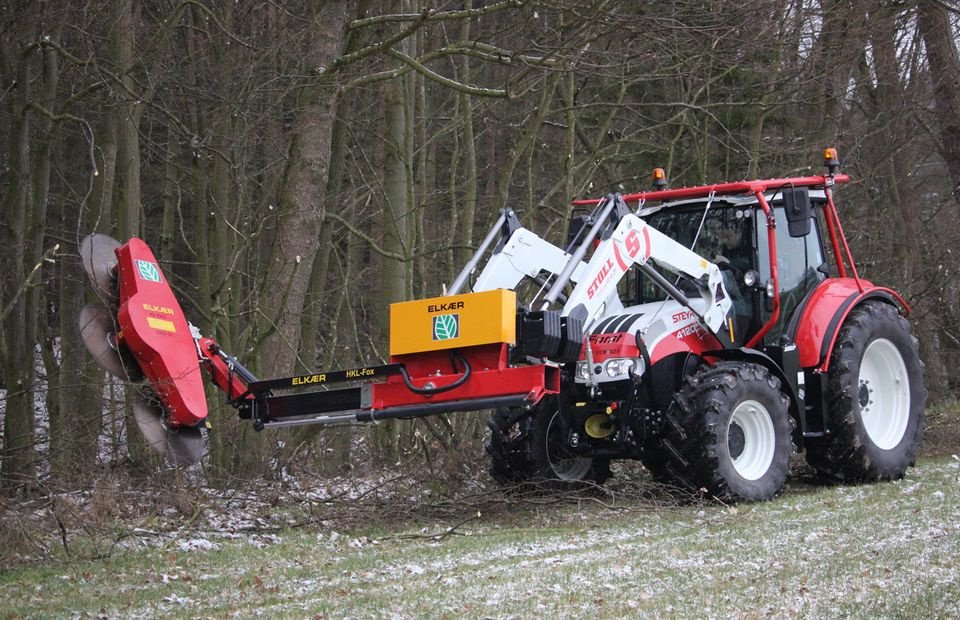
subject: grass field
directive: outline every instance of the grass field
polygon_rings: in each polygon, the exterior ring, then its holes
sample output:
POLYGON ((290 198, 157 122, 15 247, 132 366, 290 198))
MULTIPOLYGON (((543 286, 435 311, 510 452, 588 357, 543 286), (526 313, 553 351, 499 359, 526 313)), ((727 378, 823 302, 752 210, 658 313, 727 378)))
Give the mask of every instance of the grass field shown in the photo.
POLYGON ((184 529, 161 528, 156 514, 113 534, 114 539, 78 536, 39 562, 21 564, 0 575, 0 617, 179 617, 476 618, 769 617, 960 618, 960 463, 954 456, 924 460, 902 481, 857 487, 821 487, 794 478, 783 496, 771 502, 731 507, 709 502, 681 506, 628 481, 615 483, 607 490, 553 497, 487 494, 480 504, 465 496, 458 507, 419 512, 405 510, 414 505, 440 505, 435 501, 395 499, 393 520, 385 503, 370 524, 326 518, 327 497, 302 498, 293 510, 288 502, 268 519, 254 515, 194 514, 184 529))

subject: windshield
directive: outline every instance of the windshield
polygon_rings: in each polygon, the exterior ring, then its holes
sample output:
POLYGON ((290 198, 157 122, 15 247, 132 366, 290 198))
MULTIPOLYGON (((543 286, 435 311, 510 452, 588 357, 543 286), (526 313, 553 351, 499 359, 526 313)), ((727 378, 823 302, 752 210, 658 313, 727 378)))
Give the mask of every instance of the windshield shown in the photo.
MULTIPOLYGON (((754 247, 754 208, 738 206, 720 202, 713 202, 708 209, 707 204, 681 210, 662 210, 645 218, 649 225, 687 247, 706 259, 719 264, 726 264, 736 271, 742 273, 756 265, 756 253, 754 247)), ((667 295, 647 278, 640 277, 638 303, 663 300, 667 295)), ((684 293, 693 296, 699 296, 696 287, 675 275, 655 266, 657 270, 671 281, 676 282, 684 293)))

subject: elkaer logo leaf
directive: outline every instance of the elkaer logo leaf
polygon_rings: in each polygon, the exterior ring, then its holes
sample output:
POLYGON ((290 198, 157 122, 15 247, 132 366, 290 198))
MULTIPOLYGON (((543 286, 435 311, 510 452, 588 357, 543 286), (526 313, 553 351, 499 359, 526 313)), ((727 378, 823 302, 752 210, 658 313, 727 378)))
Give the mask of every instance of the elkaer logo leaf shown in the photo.
POLYGON ((433 317, 433 340, 447 340, 459 337, 459 314, 447 314, 433 317))
POLYGON ((156 264, 148 261, 138 259, 137 262, 138 271, 142 279, 154 282, 162 282, 159 269, 156 264))

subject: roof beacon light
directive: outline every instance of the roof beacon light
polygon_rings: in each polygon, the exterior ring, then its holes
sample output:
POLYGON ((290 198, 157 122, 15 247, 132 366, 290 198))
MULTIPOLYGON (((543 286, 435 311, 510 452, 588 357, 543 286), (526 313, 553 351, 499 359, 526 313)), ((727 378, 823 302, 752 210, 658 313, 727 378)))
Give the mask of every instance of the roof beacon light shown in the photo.
POLYGON ((830 148, 826 148, 824 152, 824 164, 826 167, 829 175, 833 176, 840 170, 840 163, 838 158, 837 149, 832 147, 830 148))
POLYGON ((667 186, 667 181, 664 169, 658 167, 653 169, 652 176, 652 184, 655 191, 659 191, 665 189, 667 186))

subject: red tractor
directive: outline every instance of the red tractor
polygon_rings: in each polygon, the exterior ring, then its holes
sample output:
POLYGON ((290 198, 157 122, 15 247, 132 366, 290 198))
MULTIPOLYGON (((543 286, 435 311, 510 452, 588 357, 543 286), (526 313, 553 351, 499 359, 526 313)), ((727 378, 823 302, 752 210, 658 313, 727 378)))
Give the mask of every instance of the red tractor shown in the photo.
MULTIPOLYGON (((154 399, 136 405, 137 418, 153 445, 183 465, 203 456, 200 428, 206 415, 202 369, 255 427, 363 422, 493 409, 488 446, 492 476, 500 482, 606 480, 612 459, 639 459, 656 479, 730 500, 767 500, 782 490, 793 452, 803 449, 808 463, 825 476, 850 482, 901 478, 920 450, 926 394, 917 346, 905 317, 910 310, 901 295, 859 277, 837 216, 832 189, 849 178, 839 173, 836 151, 826 149, 826 174, 652 191, 574 203, 586 212, 573 218, 565 246, 551 244, 525 228, 507 207, 445 296, 391 305, 390 364, 261 381, 188 324, 148 246, 136 238, 123 245, 99 234, 88 238, 80 249, 87 272, 112 309, 86 308, 80 324, 92 352, 111 373, 149 380, 154 399)), ((662 171, 656 171, 654 184, 665 185, 662 171)))

